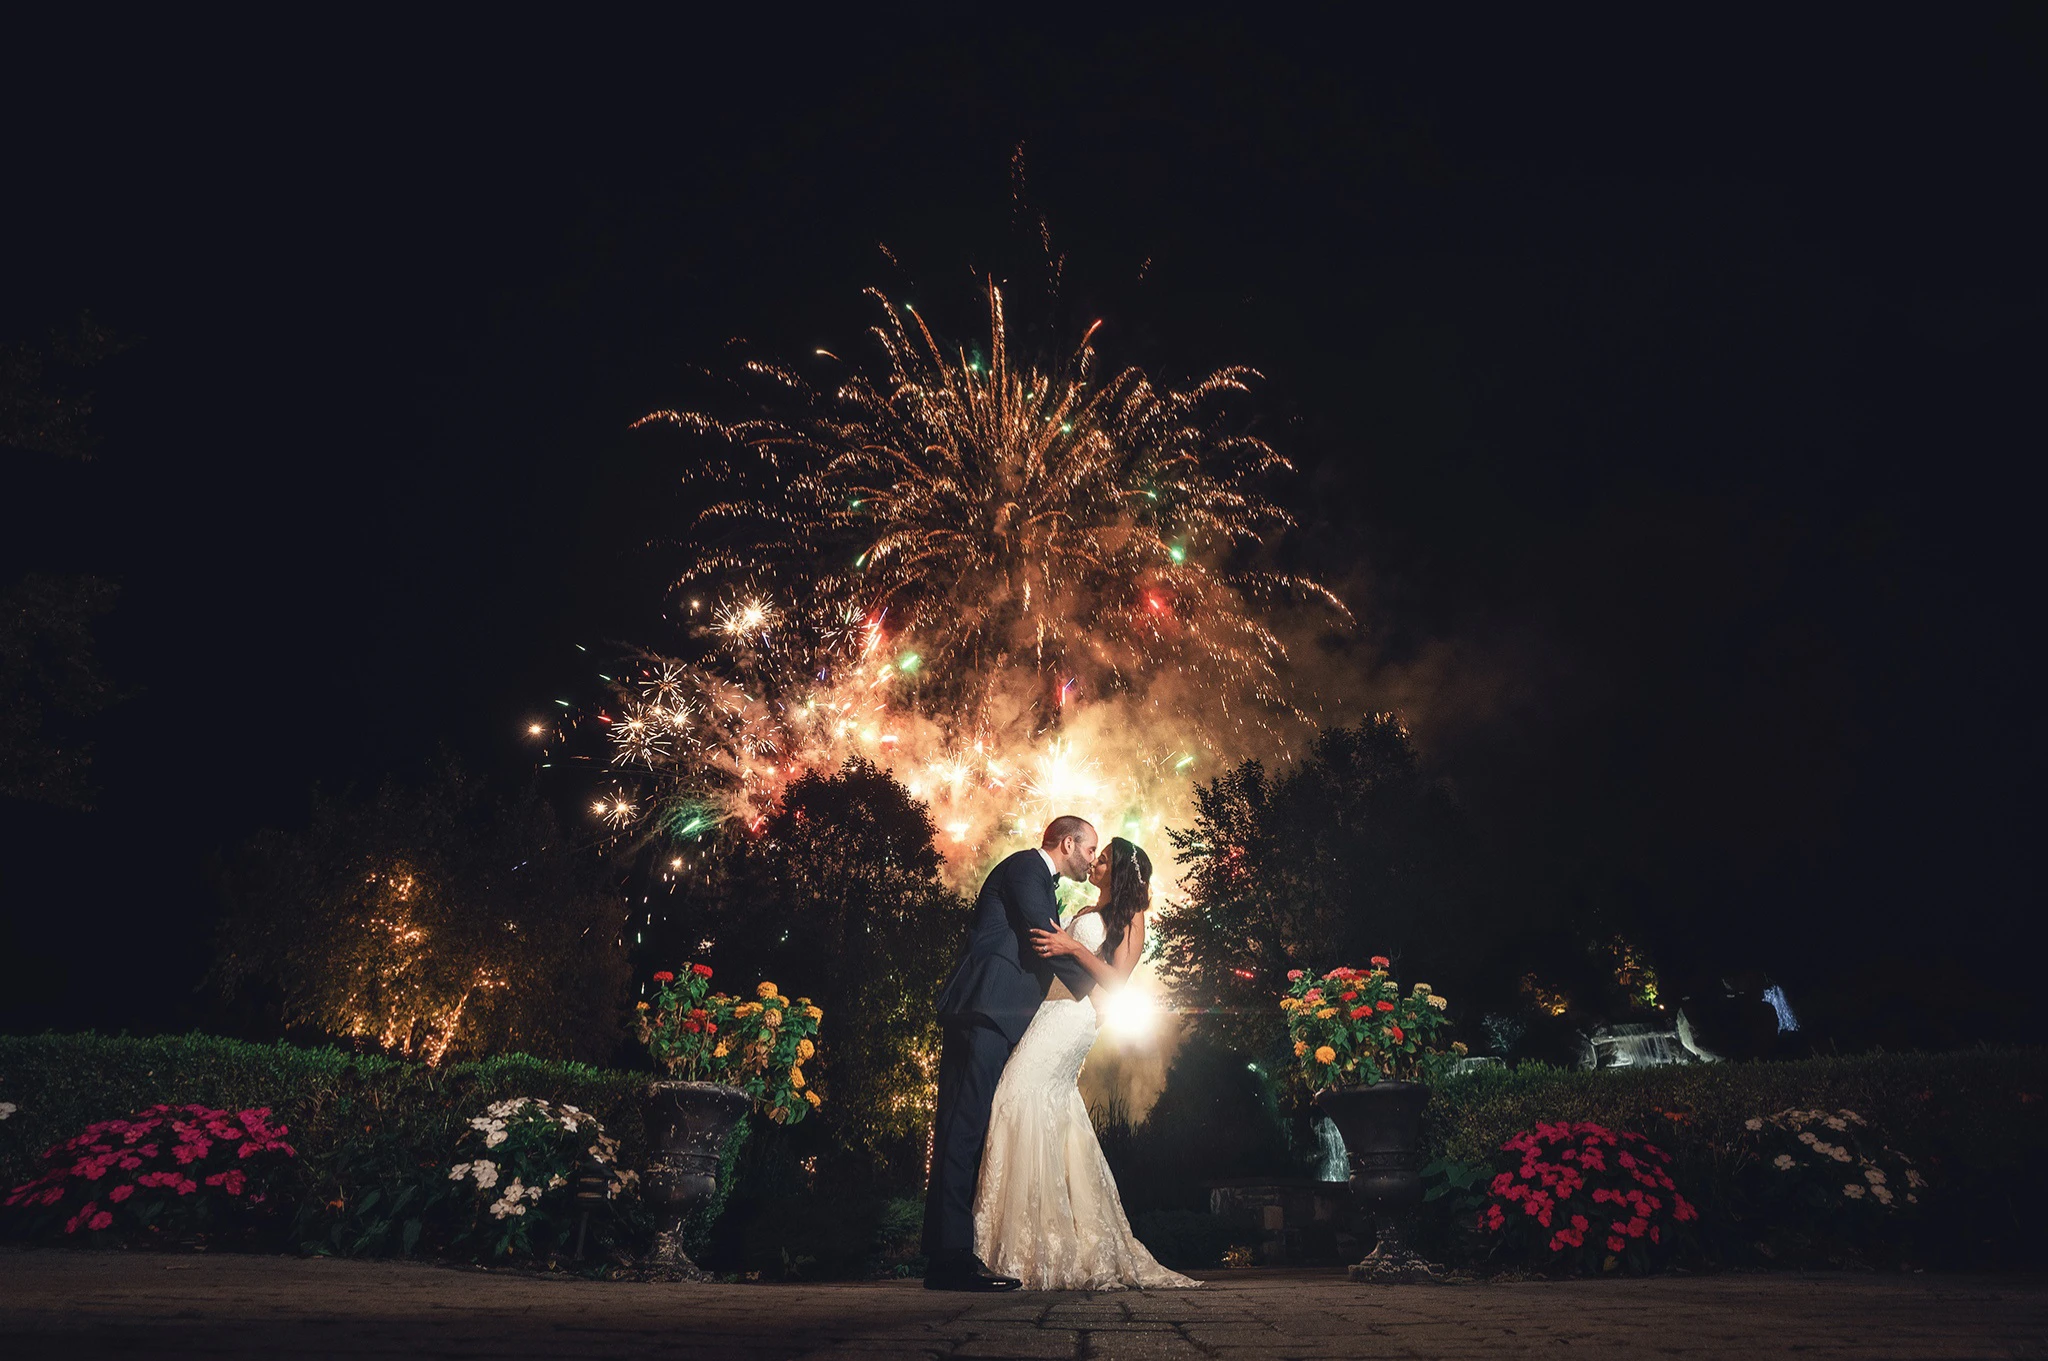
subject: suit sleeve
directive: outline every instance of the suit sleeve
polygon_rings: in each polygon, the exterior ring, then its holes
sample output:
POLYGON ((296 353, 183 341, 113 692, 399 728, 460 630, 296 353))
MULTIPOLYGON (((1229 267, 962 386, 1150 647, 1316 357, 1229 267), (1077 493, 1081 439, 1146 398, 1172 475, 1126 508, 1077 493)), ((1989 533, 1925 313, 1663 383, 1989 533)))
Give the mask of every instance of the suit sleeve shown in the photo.
MULTIPOLYGON (((1019 943, 1020 957, 1028 962, 1038 959, 1028 934, 1031 929, 1057 930, 1057 902, 1050 879, 1038 872, 1043 864, 1034 856, 1007 875, 1005 899, 1019 943)), ((1050 966, 1076 998, 1084 997, 1096 986, 1097 980, 1087 967, 1071 956, 1063 955, 1040 961, 1050 966)))

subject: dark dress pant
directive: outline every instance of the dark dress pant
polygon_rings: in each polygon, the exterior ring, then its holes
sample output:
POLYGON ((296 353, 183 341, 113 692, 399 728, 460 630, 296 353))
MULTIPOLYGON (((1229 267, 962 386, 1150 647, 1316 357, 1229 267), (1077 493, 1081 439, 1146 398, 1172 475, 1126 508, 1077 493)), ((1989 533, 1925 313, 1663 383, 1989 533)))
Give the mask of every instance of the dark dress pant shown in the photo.
POLYGON ((1008 1038, 990 1022, 978 1016, 959 1016, 944 1021, 932 1154, 923 1233, 923 1251, 933 1259, 974 1251, 973 1206, 994 1094, 1013 1047, 1008 1038))

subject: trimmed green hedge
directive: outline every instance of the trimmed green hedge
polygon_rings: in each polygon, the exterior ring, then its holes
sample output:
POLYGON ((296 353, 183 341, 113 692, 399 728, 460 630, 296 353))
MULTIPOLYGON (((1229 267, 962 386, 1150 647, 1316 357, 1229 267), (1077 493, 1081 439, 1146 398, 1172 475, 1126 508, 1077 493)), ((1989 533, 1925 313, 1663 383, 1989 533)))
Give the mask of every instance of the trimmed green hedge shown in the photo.
POLYGON ((1952 1265, 1994 1265, 2042 1259, 2044 1238, 2035 1227, 2048 1220, 2048 1048, 2004 1048, 1941 1053, 1875 1054, 1783 1061, 1597 1070, 1561 1070, 1534 1064, 1473 1072, 1446 1080, 1433 1095, 1425 1127, 1431 1155, 1465 1163, 1488 1163, 1507 1137, 1540 1122, 1585 1121, 1641 1132, 1671 1151, 1681 1188, 1701 1202, 1704 1232, 1719 1224, 1727 1240, 1708 1247, 1722 1261, 1742 1258, 1741 1207, 1724 1200, 1740 1159, 1745 1120, 1794 1107, 1856 1110, 1892 1145, 1915 1159, 1935 1181, 1919 1235, 1919 1261, 1952 1265))
MULTIPOLYGON (((340 1221, 393 1167, 435 1157, 454 1147, 467 1119, 494 1101, 524 1095, 571 1103, 594 1113, 621 1143, 621 1161, 628 1167, 644 1166, 648 1138, 640 1101, 650 1076, 515 1055, 439 1067, 328 1048, 254 1044, 198 1034, 158 1038, 47 1034, 33 1037, 0 1036, 0 1100, 18 1107, 0 1126, 0 1186, 16 1186, 40 1172, 42 1152, 97 1120, 120 1117, 157 1103, 198 1103, 230 1109, 270 1106, 300 1154, 300 1182, 291 1189, 303 1207, 336 1209, 327 1219, 340 1221)), ((325 1228, 317 1214, 300 1226, 310 1234, 325 1228)))

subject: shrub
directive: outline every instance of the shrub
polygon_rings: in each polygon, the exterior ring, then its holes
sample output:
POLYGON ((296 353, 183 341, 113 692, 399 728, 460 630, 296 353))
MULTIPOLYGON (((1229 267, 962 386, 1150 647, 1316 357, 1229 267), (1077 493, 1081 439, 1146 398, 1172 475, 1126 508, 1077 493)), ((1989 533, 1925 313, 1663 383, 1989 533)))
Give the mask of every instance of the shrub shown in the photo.
MULTIPOLYGON (((1448 1055, 1432 1041, 1445 1022, 1446 1001, 1427 984, 1416 984, 1405 998, 1390 975, 1391 963, 1385 956, 1372 956, 1368 972, 1344 966, 1319 975, 1299 968, 1287 971, 1288 989, 1280 999, 1298 1072, 1310 1088, 1368 1086, 1387 1080, 1412 1081, 1435 1079, 1442 1071, 1448 1055)), ((1462 1057, 1464 1046, 1460 1043, 1454 1052, 1462 1057)))
MULTIPOLYGON (((2038 1149, 2048 1142, 2048 1049, 2026 1048, 1927 1054, 1874 1054, 1789 1061, 1567 1071, 1533 1064, 1480 1070, 1447 1078, 1436 1089, 1424 1119, 1429 1156, 1453 1167, 1491 1163, 1503 1142, 1538 1123, 1585 1122, 1644 1131, 1672 1155, 1671 1174, 1699 1205, 1701 1249, 1709 1259, 1729 1263, 1785 1261, 1757 1247, 1773 1247, 1767 1217, 1780 1212, 1756 1195, 1760 1141, 1747 1122, 1790 1109, 1852 1109, 1866 1119, 1875 1142, 1908 1153, 1931 1188, 1917 1209, 1917 1224, 1900 1224, 1901 1249, 1924 1265, 1987 1266, 2042 1260, 2042 1242, 2032 1227, 2048 1216, 2048 1185, 2037 1175, 2038 1149)), ((1433 1206, 1442 1215, 1456 1198, 1447 1196, 1433 1206)))
POLYGON ((1744 1167, 1743 1190, 1761 1231, 1756 1245, 1765 1256, 1788 1262, 1820 1260, 1839 1265, 1865 1262, 1896 1254, 1927 1190, 1927 1181, 1910 1157, 1882 1143, 1858 1111, 1792 1108, 1745 1122, 1754 1139, 1752 1155, 1744 1167))
POLYGON ((44 1174, 9 1191, 3 1204, 22 1218, 30 1235, 48 1234, 61 1222, 63 1234, 92 1242, 139 1239, 160 1242, 250 1226, 251 1217, 269 1200, 269 1189, 297 1152, 284 1139, 286 1127, 271 1125, 268 1107, 231 1113, 198 1105, 156 1105, 126 1118, 98 1122, 46 1152, 44 1174))
POLYGON ((42 1171, 42 1153, 88 1125, 156 1104, 196 1104, 233 1110, 269 1107, 299 1153, 270 1188, 273 1198, 298 1214, 272 1234, 276 1246, 359 1255, 397 1254, 446 1246, 435 1230, 446 1205, 427 1213, 427 1202, 452 1190, 447 1174, 472 1115, 494 1102, 530 1095, 592 1113, 620 1143, 620 1159, 629 1166, 643 1161, 648 1140, 641 1108, 648 1075, 513 1055, 434 1068, 415 1062, 279 1044, 261 1045, 200 1035, 142 1039, 86 1035, 0 1036, 0 1100, 17 1108, 0 1126, 0 1184, 19 1185, 42 1171))
POLYGON ((1545 1269, 1588 1274, 1622 1269, 1641 1274, 1661 1264, 1675 1246, 1673 1231, 1699 1217, 1669 1176, 1670 1155, 1635 1131, 1615 1132, 1592 1122, 1541 1124, 1506 1141, 1483 1215, 1484 1228, 1499 1237, 1498 1247, 1511 1256, 1545 1269))
POLYGON ((822 1102, 808 1082, 801 1066, 817 1054, 816 1036, 824 1013, 805 996, 793 1000, 780 996, 774 983, 762 981, 749 1001, 709 992, 710 966, 695 963, 684 965, 680 975, 664 970, 653 975, 658 989, 654 1003, 639 1002, 638 1034, 657 1064, 687 1079, 739 1086, 777 1124, 795 1124, 822 1102))
POLYGON ((455 1242, 493 1258, 542 1256, 565 1245, 579 1217, 573 1181, 587 1162, 603 1170, 611 1194, 625 1193, 634 1186, 637 1176, 616 1166, 617 1143, 594 1117, 574 1106, 525 1097, 495 1103, 471 1120, 460 1151, 468 1158, 448 1169, 448 1181, 473 1185, 455 1242))

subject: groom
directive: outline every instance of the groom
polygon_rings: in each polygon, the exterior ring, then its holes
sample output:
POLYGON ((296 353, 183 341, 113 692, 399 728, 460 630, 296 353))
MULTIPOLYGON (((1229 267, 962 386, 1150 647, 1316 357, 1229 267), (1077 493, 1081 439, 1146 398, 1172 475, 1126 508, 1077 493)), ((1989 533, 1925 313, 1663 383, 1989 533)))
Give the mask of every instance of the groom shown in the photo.
POLYGON ((1030 930, 1058 928, 1055 890, 1059 876, 1085 881, 1097 855, 1098 833, 1084 818, 1062 815, 1046 828, 1040 849, 1016 852, 997 865, 981 886, 965 953, 937 1002, 944 1034, 923 1239, 929 1263, 924 1285, 931 1290, 995 1291, 1019 1289, 1020 1280, 993 1272, 973 1254, 973 1204, 994 1094, 1005 1064, 1057 980, 1073 998, 1085 997, 1095 984, 1091 972, 1071 956, 1041 957, 1031 948, 1030 930))

